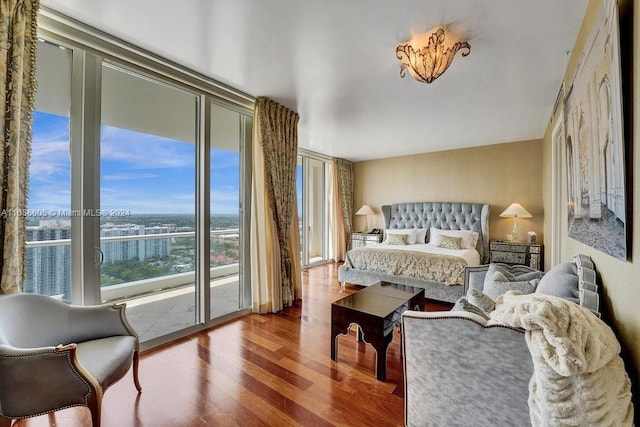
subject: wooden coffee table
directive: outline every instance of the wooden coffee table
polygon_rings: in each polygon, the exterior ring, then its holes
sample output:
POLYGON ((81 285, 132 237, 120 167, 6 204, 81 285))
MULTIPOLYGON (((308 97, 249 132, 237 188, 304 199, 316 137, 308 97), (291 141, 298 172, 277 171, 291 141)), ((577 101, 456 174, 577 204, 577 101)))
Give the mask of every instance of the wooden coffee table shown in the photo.
POLYGON ((386 355, 389 344, 392 340, 394 327, 400 320, 401 314, 409 308, 422 310, 424 306, 424 289, 415 287, 386 282, 380 282, 338 300, 332 303, 331 328, 331 359, 337 362, 337 339, 339 335, 349 334, 350 324, 358 324, 358 340, 366 342, 372 345, 376 351, 376 378, 381 381, 386 381, 386 355))

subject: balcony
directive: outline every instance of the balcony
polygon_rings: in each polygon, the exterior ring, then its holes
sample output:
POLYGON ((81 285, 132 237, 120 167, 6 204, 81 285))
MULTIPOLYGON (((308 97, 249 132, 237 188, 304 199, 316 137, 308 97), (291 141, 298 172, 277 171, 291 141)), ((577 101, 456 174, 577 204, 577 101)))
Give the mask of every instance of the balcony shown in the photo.
MULTIPOLYGON (((125 282, 101 287, 101 298, 103 302, 126 302, 128 318, 143 342, 193 326, 196 321, 195 271, 186 271, 145 279, 125 282)), ((27 242, 27 268, 47 264, 50 280, 59 282, 46 287, 48 292, 40 288, 33 291, 67 299, 70 294, 70 238, 59 240, 33 241, 27 242), (44 254, 42 248, 57 248, 44 254), (69 289, 63 289, 67 285, 69 289)), ((210 304, 211 318, 214 319, 239 310, 242 302, 239 280, 239 266, 238 261, 215 266, 210 269, 210 304)), ((171 233, 129 236, 101 237, 101 245, 117 242, 140 242, 145 240, 186 238, 195 239, 195 232, 171 233)), ((211 230, 212 242, 223 240, 238 242, 239 238, 239 229, 211 230)))

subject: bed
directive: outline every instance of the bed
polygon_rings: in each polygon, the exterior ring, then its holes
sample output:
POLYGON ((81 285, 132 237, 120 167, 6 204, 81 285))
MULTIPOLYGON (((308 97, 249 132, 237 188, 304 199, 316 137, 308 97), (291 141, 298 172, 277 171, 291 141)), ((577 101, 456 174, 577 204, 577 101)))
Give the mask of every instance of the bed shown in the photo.
POLYGON ((425 298, 452 303, 463 295, 464 267, 489 263, 489 238, 488 225, 490 206, 486 204, 450 202, 417 202, 386 205, 381 207, 384 218, 385 230, 385 239, 383 243, 350 250, 346 255, 345 263, 338 269, 338 279, 341 284, 349 283, 366 286, 382 281, 425 288, 425 298), (433 245, 434 241, 449 240, 451 236, 463 236, 459 239, 454 239, 456 244, 468 244, 467 249, 450 248, 433 245), (391 234, 405 236, 408 244, 390 245, 384 242, 398 243, 398 237, 389 238, 391 234), (477 233, 475 248, 470 248, 474 240, 468 241, 466 236, 477 233), (446 238, 439 238, 436 234, 445 234, 446 238))

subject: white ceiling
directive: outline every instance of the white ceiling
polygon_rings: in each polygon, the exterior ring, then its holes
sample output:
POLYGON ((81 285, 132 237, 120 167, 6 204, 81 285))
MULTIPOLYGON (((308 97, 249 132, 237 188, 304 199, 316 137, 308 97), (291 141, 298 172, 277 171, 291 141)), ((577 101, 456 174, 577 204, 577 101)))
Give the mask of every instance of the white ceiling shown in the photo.
POLYGON ((375 0, 187 0, 179 2, 164 0, 113 0, 105 1, 69 0, 40 0, 44 5, 199 72, 254 96, 268 96, 300 113, 299 146, 320 153, 356 161, 458 148, 542 138, 551 113, 567 62, 589 0, 406 0, 399 2, 375 0), (453 25, 467 35, 472 51, 466 59, 458 55, 447 72, 431 84, 420 83, 408 76, 401 80, 395 50, 397 44, 408 39, 413 32, 423 32, 443 24, 453 25))

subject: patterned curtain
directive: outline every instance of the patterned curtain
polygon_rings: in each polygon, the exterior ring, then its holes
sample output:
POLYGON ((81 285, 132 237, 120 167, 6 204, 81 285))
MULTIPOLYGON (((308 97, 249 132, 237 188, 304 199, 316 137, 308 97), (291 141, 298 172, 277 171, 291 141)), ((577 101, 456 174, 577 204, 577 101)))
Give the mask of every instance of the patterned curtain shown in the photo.
POLYGON ((336 159, 336 171, 338 179, 338 185, 342 207, 342 216, 344 229, 344 233, 347 249, 349 249, 353 228, 353 224, 352 220, 354 211, 353 208, 353 163, 344 159, 336 159))
POLYGON ((37 43, 37 14, 39 7, 39 0, 0 0, 0 96, 4 104, 0 121, 0 133, 3 137, 0 155, 0 183, 2 190, 0 197, 0 293, 20 293, 25 274, 24 263, 25 259, 26 217, 23 213, 26 209, 28 178, 28 171, 31 147, 31 127, 36 85, 35 67, 37 43))
POLYGON ((254 311, 263 312, 275 312, 292 304, 301 283, 299 251, 293 241, 299 239, 297 224, 292 224, 297 216, 296 177, 297 151, 297 125, 299 117, 296 113, 279 104, 261 96, 256 101, 254 124, 254 159, 263 156, 263 170, 254 171, 254 177, 262 177, 263 183, 254 181, 253 191, 264 191, 267 199, 262 202, 257 194, 252 205, 252 217, 256 214, 257 218, 252 218, 252 235, 257 239, 251 243, 257 246, 263 245, 267 248, 261 252, 259 248, 252 252, 252 264, 278 264, 264 268, 258 265, 252 266, 252 280, 254 284, 261 283, 258 287, 254 286, 253 293, 257 302, 254 306, 254 311), (269 208, 267 212, 256 205, 267 204, 269 208), (260 226, 267 228, 266 232, 259 230, 260 226), (277 245, 273 244, 273 238, 277 240, 277 245), (262 214, 264 219, 258 218, 262 214), (274 231, 270 229, 273 224, 274 231))

